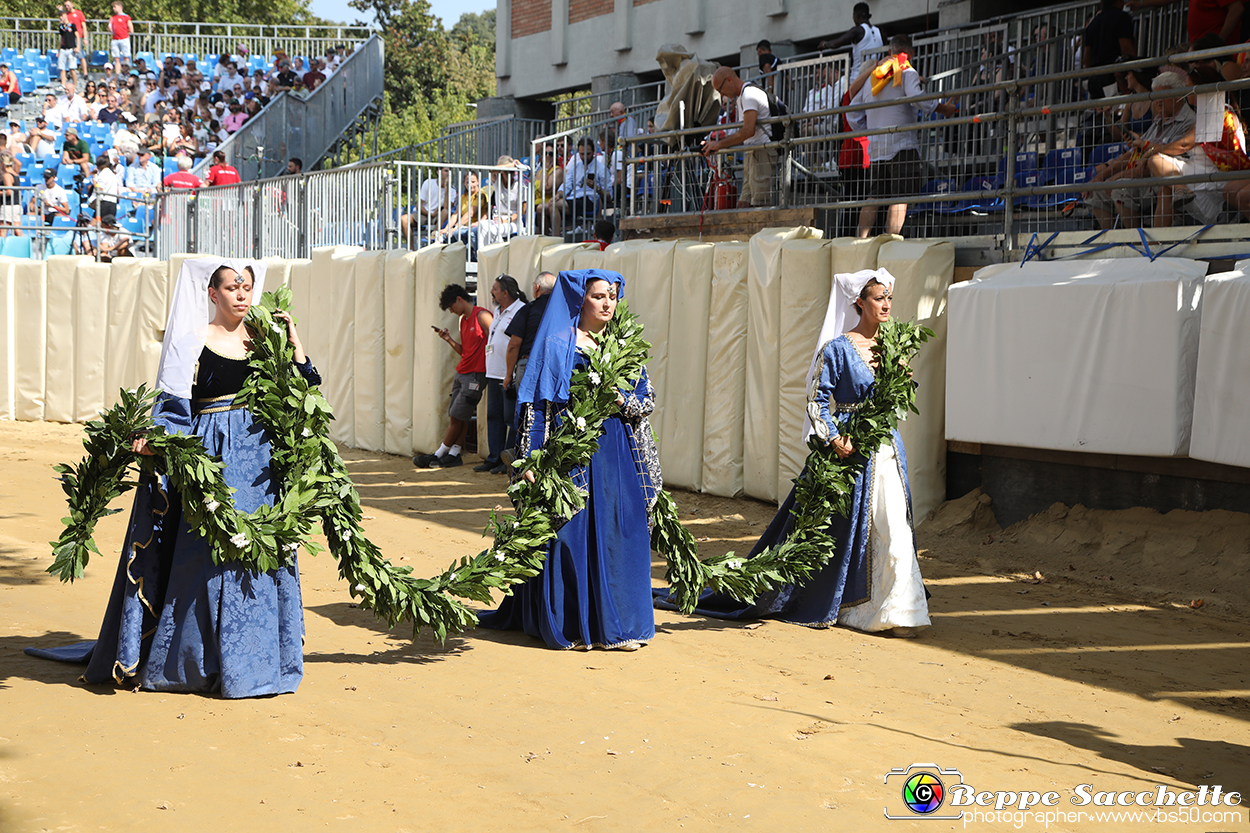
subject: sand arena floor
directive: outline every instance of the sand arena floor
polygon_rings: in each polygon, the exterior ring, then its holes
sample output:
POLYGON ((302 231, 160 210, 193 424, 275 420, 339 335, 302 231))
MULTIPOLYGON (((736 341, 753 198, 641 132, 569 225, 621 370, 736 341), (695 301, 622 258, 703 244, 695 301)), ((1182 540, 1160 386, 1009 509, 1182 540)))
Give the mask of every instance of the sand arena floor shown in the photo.
MULTIPOLYGON (((1250 624, 1245 607, 1248 517, 1231 513, 1096 513, 1060 507, 1003 532, 975 495, 947 505, 918 531, 934 626, 915 641, 838 630, 816 631, 770 622, 756 628, 658 612, 656 641, 637 653, 550 651, 520 633, 470 632, 442 644, 386 629, 353 604, 328 555, 301 562, 307 629, 305 678, 296 695, 243 701, 82 686, 75 667, 27 658, 21 650, 94 638, 117 564, 112 554, 92 562, 85 579, 69 587, 45 573, 65 502, 49 467, 81 456, 79 426, 0 422, 0 831, 83 830, 656 831, 995 830, 1133 830, 1137 824, 1078 816, 1068 797, 1078 783, 1109 791, 1193 790, 1204 784, 1250 793, 1250 624), (899 779, 884 783, 887 771, 916 761, 957 769, 977 791, 1060 791, 1063 817, 1051 822, 888 820, 882 810, 902 811, 899 779)), ((479 547, 488 511, 503 500, 501 479, 468 469, 415 472, 404 458, 348 452, 366 508, 368 532, 390 557, 431 575, 479 547)), ((708 553, 748 548, 773 514, 768 504, 678 493, 677 502, 708 553)), ((1146 825, 1142 830, 1250 830, 1245 803, 1238 818, 1146 825)), ((102 522, 97 539, 103 553, 118 552, 126 512, 102 522)))

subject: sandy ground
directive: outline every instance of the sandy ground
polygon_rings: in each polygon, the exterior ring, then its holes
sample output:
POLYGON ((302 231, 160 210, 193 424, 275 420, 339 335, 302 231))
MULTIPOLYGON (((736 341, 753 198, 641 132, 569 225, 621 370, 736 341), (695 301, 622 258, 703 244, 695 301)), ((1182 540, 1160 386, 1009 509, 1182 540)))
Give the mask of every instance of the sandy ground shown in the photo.
MULTIPOLYGON (((1225 513, 1180 517, 1057 509, 1002 532, 975 495, 942 508, 918 533, 935 626, 914 641, 769 623, 753 628, 657 612, 658 638, 640 652, 555 652, 520 634, 469 632, 442 645, 387 630, 353 605, 326 555, 302 563, 307 629, 305 678, 296 695, 243 701, 82 686, 77 668, 28 658, 20 651, 95 637, 116 565, 112 555, 92 562, 85 579, 69 587, 44 572, 65 505, 49 466, 81 456, 79 427, 0 422, 0 830, 614 830, 1132 830, 1136 823, 1098 820, 1068 803, 1076 784, 1109 791, 1189 790, 1205 784, 1250 792, 1250 627, 1245 610, 1247 517, 1225 513), (1057 818, 888 821, 883 809, 902 814, 899 779, 885 773, 916 761, 957 769, 977 791, 1060 791, 1057 818), (1206 540, 1192 531, 1219 527, 1228 540, 1206 540)), ((388 554, 430 575, 478 547, 488 510, 502 500, 502 479, 463 469, 415 472, 405 459, 352 451, 348 459, 365 501, 369 532, 388 554)), ((683 513, 709 553, 749 547, 773 513, 767 504, 677 494, 683 513)), ((1237 817, 1153 824, 1164 830, 1250 830, 1245 804, 1237 817)), ((102 552, 118 551, 126 514, 106 518, 97 535, 102 552)))

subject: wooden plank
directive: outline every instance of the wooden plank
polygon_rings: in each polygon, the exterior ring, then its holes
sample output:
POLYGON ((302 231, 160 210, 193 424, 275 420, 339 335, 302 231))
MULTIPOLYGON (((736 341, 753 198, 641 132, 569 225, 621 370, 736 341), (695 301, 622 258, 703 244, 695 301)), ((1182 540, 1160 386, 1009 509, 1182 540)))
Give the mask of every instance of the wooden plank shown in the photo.
POLYGON ((1052 463, 1061 465, 1122 471, 1229 483, 1250 484, 1250 469, 1198 460, 1186 457, 1155 457, 1090 453, 952 441, 947 441, 948 452, 979 455, 1004 459, 1052 463))

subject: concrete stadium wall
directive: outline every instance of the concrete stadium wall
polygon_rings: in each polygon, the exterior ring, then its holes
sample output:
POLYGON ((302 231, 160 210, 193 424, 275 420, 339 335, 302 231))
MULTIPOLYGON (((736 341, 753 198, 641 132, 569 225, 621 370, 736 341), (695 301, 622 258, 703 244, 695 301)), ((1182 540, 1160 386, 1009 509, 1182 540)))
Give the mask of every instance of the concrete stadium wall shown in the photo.
MULTIPOLYGON (((896 310, 940 332, 915 367, 923 407, 904 424, 916 513, 919 517, 945 499, 945 452, 943 411, 945 292, 953 277, 953 251, 949 243, 905 243, 889 236, 867 240, 821 240, 816 229, 767 229, 746 242, 627 241, 600 252, 595 244, 565 244, 555 238, 522 238, 481 251, 482 298, 490 277, 507 271, 527 290, 537 271, 597 267, 618 270, 625 276, 628 307, 642 319, 653 354, 648 370, 658 401, 652 420, 667 485, 725 496, 747 495, 772 502, 785 497, 806 456, 802 430, 806 394, 804 382, 835 273, 885 265, 897 277, 896 310)), ((350 246, 317 249, 309 260, 268 260, 266 288, 289 284, 304 346, 325 379, 323 389, 336 415, 331 437, 345 445, 406 456, 438 447, 445 427, 447 398, 457 356, 431 333, 431 325, 456 329, 457 321, 436 304, 443 286, 464 281, 464 247, 456 244, 408 252, 367 252, 350 246)), ((116 401, 117 389, 153 383, 173 281, 185 255, 166 263, 144 258, 102 266, 88 258, 54 257, 45 263, 0 258, 0 419, 84 421, 116 401)))

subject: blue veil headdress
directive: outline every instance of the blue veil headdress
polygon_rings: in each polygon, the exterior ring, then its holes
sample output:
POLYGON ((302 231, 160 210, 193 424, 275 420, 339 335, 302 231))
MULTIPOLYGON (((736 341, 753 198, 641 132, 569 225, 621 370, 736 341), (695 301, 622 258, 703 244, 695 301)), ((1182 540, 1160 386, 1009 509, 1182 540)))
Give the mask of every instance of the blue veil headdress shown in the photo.
POLYGON ((624 278, 619 272, 597 269, 561 271, 538 329, 518 395, 518 402, 536 404, 542 402, 561 404, 568 402, 571 376, 576 354, 576 326, 579 320, 587 286, 591 281, 602 280, 618 286, 618 299, 624 295, 624 278))

